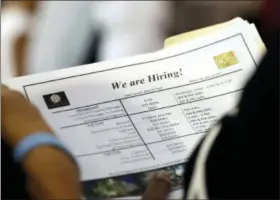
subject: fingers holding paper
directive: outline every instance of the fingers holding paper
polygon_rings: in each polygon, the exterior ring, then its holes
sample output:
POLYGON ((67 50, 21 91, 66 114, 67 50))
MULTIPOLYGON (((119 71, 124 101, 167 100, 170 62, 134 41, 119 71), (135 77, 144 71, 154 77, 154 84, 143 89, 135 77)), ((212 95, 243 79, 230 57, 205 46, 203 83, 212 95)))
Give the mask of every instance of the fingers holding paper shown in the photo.
POLYGON ((167 196, 171 189, 171 180, 167 172, 161 171, 152 177, 150 181, 147 189, 143 195, 142 198, 142 200, 162 200, 166 199, 167 196))

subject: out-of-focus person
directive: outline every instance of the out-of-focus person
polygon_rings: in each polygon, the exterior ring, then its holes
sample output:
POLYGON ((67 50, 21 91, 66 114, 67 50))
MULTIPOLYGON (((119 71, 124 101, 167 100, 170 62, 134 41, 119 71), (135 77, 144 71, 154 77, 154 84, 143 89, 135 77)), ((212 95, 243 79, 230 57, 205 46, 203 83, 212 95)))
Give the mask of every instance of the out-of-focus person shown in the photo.
POLYGON ((30 16, 36 9, 36 5, 35 1, 3 1, 1 5, 1 66, 1 80, 8 78, 14 77, 23 74, 23 69, 22 65, 24 61, 24 56, 23 54, 26 41, 26 33, 28 28, 31 25, 30 16))
MULTIPOLYGON (((256 13, 263 2, 250 0, 248 1, 231 2, 225 1, 152 1, 14 1, 10 4, 21 6, 21 13, 29 13, 29 17, 25 14, 25 21, 29 18, 29 22, 22 22, 26 27, 15 26, 13 33, 1 34, 1 60, 2 70, 2 79, 5 73, 7 77, 29 74, 59 69, 106 60, 115 59, 128 56, 155 51, 162 48, 164 39, 169 36, 189 31, 229 20, 237 16, 242 16, 256 13)), ((4 22, 3 31, 8 30, 4 22)), ((15 18, 18 14, 14 14, 15 18)))
POLYGON ((32 2, 37 5, 36 12, 32 12, 32 24, 25 31, 25 40, 17 39, 22 45, 15 47, 14 51, 17 59, 21 61, 15 64, 17 69, 20 69, 18 74, 21 75, 49 71, 84 64, 95 61, 109 60, 162 49, 164 39, 167 37, 167 33, 170 7, 170 2, 160 1, 40 1, 36 2, 32 2), (96 34, 101 36, 97 46, 94 42, 96 34), (92 51, 92 49, 97 49, 97 53, 92 51))

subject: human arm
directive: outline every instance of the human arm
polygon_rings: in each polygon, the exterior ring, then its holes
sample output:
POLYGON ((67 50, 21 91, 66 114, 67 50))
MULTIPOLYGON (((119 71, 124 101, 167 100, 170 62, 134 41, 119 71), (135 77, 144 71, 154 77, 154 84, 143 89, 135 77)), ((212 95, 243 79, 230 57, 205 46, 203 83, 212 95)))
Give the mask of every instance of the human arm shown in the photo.
MULTIPOLYGON (((80 199, 82 195, 79 177, 79 172, 77 167, 70 156, 62 150, 51 146, 45 145, 33 149, 25 156, 21 163, 21 165, 27 177, 29 194, 35 199, 80 199)), ((33 133, 42 132, 46 132, 50 134, 54 133, 44 120, 39 111, 31 104, 20 93, 11 90, 5 86, 1 85, 1 124, 2 138, 13 150, 17 145, 25 137, 33 133)))

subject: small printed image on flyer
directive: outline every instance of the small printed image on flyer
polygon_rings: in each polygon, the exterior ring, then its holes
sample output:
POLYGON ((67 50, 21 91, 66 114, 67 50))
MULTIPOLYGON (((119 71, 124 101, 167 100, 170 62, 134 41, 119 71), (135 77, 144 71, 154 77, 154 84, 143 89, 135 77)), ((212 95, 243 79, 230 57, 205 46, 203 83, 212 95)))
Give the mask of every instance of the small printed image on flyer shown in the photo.
POLYGON ((179 164, 164 168, 151 171, 147 171, 139 173, 131 174, 104 179, 99 180, 95 180, 83 182, 84 192, 86 198, 113 198, 131 196, 138 196, 142 195, 145 191, 148 185, 149 181, 154 174, 160 171, 166 171, 170 175, 172 182, 172 190, 177 190, 182 188, 183 180, 184 168, 184 164, 179 164))

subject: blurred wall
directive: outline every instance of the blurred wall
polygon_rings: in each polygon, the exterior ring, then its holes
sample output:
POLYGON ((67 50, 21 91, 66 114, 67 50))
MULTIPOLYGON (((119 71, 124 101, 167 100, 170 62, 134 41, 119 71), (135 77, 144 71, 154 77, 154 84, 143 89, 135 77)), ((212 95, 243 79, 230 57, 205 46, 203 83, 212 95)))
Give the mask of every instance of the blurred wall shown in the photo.
POLYGON ((179 34, 184 32, 193 30, 223 22, 231 19, 238 16, 242 17, 258 13, 259 10, 263 2, 262 0, 251 0, 229 1, 231 0, 219 1, 206 0, 202 1, 198 0, 197 1, 193 0, 193 1, 187 0, 189 1, 173 1, 174 16, 173 21, 174 25, 169 35, 179 34))

